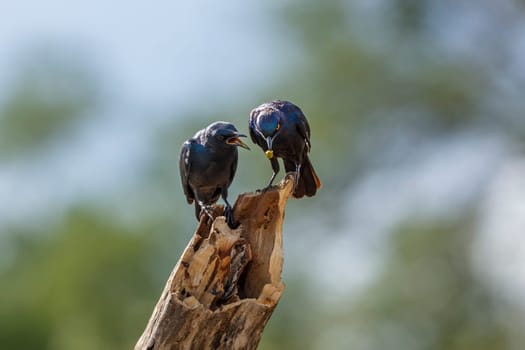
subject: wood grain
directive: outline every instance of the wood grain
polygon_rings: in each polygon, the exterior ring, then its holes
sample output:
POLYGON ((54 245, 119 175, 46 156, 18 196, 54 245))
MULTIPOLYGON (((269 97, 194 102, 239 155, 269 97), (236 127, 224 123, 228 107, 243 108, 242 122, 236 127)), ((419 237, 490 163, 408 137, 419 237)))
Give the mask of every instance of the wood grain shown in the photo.
POLYGON ((142 335, 135 346, 135 350, 188 349, 255 349, 259 342, 264 328, 277 304, 284 289, 281 275, 283 263, 282 228, 286 203, 293 190, 294 174, 288 174, 279 184, 263 192, 241 194, 234 205, 234 218, 240 225, 235 229, 229 229, 223 216, 219 216, 211 223, 203 217, 190 241, 168 279, 164 290, 142 335))

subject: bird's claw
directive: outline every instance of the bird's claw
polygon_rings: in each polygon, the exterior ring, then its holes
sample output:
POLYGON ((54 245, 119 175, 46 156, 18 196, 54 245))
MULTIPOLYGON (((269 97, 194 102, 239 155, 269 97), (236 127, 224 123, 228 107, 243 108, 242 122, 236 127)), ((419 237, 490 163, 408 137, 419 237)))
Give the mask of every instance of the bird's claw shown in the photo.
POLYGON ((267 186, 262 189, 261 190, 262 193, 264 193, 270 190, 273 186, 274 185, 269 185, 267 186))
POLYGON ((233 210, 230 206, 226 206, 224 210, 224 214, 226 221, 226 222, 231 229, 236 229, 239 225, 237 222, 236 224, 233 215, 233 210))
POLYGON ((299 182, 300 173, 299 172, 295 172, 294 175, 294 183, 293 190, 294 192, 297 187, 299 182))
POLYGON ((257 189, 256 192, 257 193, 266 193, 266 192, 274 187, 273 185, 269 185, 261 189, 257 189))
POLYGON ((214 215, 215 213, 215 209, 213 206, 209 205, 202 205, 201 208, 201 213, 200 215, 202 218, 203 214, 207 219, 206 221, 210 220, 209 221, 210 223, 214 221, 216 215, 214 215))

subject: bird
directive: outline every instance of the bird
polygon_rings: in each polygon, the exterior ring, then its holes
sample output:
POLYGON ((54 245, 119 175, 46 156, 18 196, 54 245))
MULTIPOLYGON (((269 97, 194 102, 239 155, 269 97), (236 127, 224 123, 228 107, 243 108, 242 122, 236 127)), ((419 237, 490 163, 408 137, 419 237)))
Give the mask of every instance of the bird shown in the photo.
POLYGON ((226 205, 224 214, 229 225, 233 226, 232 208, 228 200, 228 189, 234 178, 238 162, 238 147, 250 149, 239 137, 246 137, 246 135, 239 133, 235 126, 228 122, 218 121, 195 133, 193 137, 185 141, 181 148, 179 163, 182 186, 188 204, 195 203, 195 214, 198 221, 203 210, 213 221, 212 208, 221 196, 226 205))
POLYGON ((310 127, 305 115, 300 108, 291 102, 282 100, 276 100, 261 105, 255 108, 250 112, 249 123, 249 131, 252 141, 263 149, 272 166, 273 174, 266 188, 270 187, 280 169, 278 158, 282 158, 286 172, 295 172, 295 179, 293 195, 297 199, 305 196, 312 197, 322 185, 308 156, 311 147, 310 136, 310 127))

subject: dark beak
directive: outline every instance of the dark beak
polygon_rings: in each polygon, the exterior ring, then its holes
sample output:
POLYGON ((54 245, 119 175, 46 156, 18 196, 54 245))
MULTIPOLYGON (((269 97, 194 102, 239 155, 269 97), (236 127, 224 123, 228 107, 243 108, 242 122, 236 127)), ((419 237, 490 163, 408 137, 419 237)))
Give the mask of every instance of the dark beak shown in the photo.
POLYGON ((242 134, 237 134, 234 136, 230 137, 227 141, 228 144, 233 145, 239 146, 248 150, 250 150, 250 148, 238 137, 246 137, 246 135, 242 134))
POLYGON ((265 153, 265 154, 268 159, 272 159, 273 157, 273 148, 272 150, 273 137, 270 137, 270 136, 266 138, 267 145, 268 149, 265 153))

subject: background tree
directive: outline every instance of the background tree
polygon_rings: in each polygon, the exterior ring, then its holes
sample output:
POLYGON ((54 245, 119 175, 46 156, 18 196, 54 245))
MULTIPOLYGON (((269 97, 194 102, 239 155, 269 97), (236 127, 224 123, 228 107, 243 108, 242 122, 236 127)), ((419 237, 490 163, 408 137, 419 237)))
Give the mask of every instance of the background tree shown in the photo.
MULTIPOLYGON (((168 274, 189 238, 176 233, 193 231, 195 223, 180 191, 177 162, 181 142, 211 120, 229 120, 246 132, 249 110, 264 101, 279 97, 295 102, 307 113, 312 129, 312 160, 325 187, 314 199, 289 202, 284 232, 285 257, 283 281, 288 285, 260 341, 260 349, 522 349, 525 307, 504 285, 497 284, 484 272, 505 265, 521 266, 522 258, 498 264, 490 250, 478 250, 487 234, 497 234, 496 243, 503 242, 511 225, 519 225, 519 189, 506 180, 502 198, 490 194, 501 191, 494 179, 507 172, 520 174, 525 131, 522 26, 525 12, 519 1, 482 2, 456 1, 337 1, 330 2, 296 1, 265 6, 263 33, 274 40, 271 72, 257 72, 266 77, 264 85, 252 90, 236 91, 235 98, 212 100, 196 92, 190 108, 182 108, 180 102, 129 109, 115 95, 126 86, 104 82, 104 71, 83 51, 79 52, 57 45, 26 51, 8 67, 12 72, 0 92, 0 194, 5 213, 0 213, 0 341, 2 348, 75 349, 106 349, 131 348, 142 331, 168 274), (54 167, 66 162, 64 173, 75 172, 99 184, 69 183, 66 178, 52 178, 54 167), (508 210, 502 227, 501 218, 485 221, 492 208, 506 208, 514 202, 516 211, 508 210), (125 146, 124 157, 108 158, 112 142, 120 139, 125 146), (47 201, 46 190, 58 192, 65 201, 47 201), (1 182, 22 175, 20 182, 1 182), (106 116, 112 113, 121 116, 116 121, 106 116)), ((238 172, 230 196, 261 187, 271 174, 263 153, 255 150, 240 155, 238 172)), ((249 54, 255 46, 221 37, 222 43, 236 48, 227 59, 257 60, 249 54)), ((242 17, 252 18, 255 27, 258 18, 247 7, 242 17)), ((206 65, 222 59, 210 53, 206 65)), ((217 77, 210 76, 206 82, 213 85, 217 77)), ((506 280, 521 280, 517 273, 506 280)), ((512 245, 520 246, 519 234, 512 245)), ((233 24, 242 19, 228 17, 233 24)), ((214 27, 205 31, 213 37, 214 27)), ((205 64, 195 57, 195 65, 205 64)))

